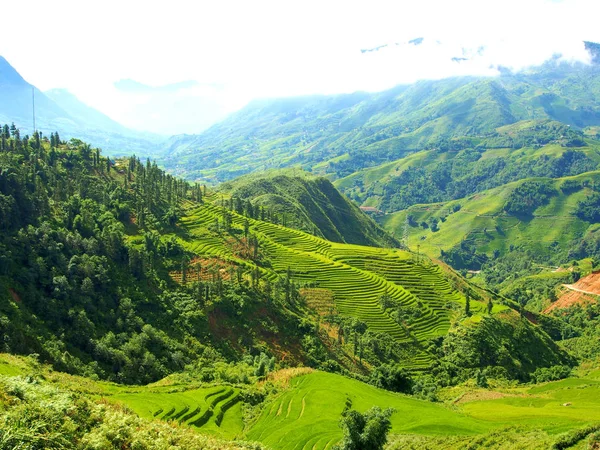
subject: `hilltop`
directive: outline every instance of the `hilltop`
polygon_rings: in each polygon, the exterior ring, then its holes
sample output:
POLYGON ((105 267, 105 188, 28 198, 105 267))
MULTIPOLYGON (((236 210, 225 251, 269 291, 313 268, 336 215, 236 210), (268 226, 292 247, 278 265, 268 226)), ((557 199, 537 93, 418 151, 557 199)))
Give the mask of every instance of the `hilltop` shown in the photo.
POLYGON ((275 170, 258 174, 247 175, 220 185, 218 189, 233 197, 266 208, 279 216, 283 225, 313 234, 331 241, 376 246, 400 246, 397 242, 363 213, 359 210, 357 206, 336 190, 329 180, 296 170, 275 170))

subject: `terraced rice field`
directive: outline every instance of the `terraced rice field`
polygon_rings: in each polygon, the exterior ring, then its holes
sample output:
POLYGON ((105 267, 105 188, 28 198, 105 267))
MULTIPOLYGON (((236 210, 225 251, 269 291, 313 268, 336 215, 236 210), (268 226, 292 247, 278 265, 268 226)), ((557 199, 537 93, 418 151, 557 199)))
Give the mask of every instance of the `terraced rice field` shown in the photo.
POLYGON ((243 430, 243 424, 241 414, 240 393, 239 389, 227 386, 218 386, 216 387, 187 390, 179 392, 171 392, 165 389, 157 390, 147 388, 137 392, 119 394, 111 397, 113 401, 123 403, 142 417, 172 421, 198 428, 202 428, 203 432, 217 435, 227 438, 232 438, 240 434, 243 430))
POLYGON ((470 418, 433 403, 382 390, 366 384, 337 375, 323 372, 316 372, 292 379, 292 387, 266 406, 257 422, 246 435, 248 439, 265 443, 269 448, 287 450, 324 450, 329 449, 338 442, 342 435, 338 422, 344 407, 349 403, 353 409, 364 411, 375 405, 385 408, 394 408, 396 412, 392 416, 392 432, 397 433, 401 432, 423 434, 473 434, 486 431, 488 427, 485 422, 470 418))
MULTIPOLYGON (((395 249, 385 249, 354 245, 333 243, 300 231, 265 222, 249 219, 250 232, 258 238, 261 252, 271 264, 269 268, 262 268, 263 276, 272 280, 290 269, 293 280, 301 284, 320 289, 325 289, 332 293, 337 311, 343 315, 354 316, 365 322, 371 330, 387 333, 399 341, 413 344, 447 333, 452 315, 452 304, 464 301, 461 294, 453 290, 439 267, 416 262, 411 253, 395 249), (379 299, 384 294, 391 296, 402 306, 418 307, 422 314, 411 322, 399 324, 380 306, 379 299)), ((223 216, 221 207, 208 202, 199 207, 189 208, 187 216, 181 221, 188 236, 183 242, 187 249, 202 257, 216 257, 248 266, 253 264, 235 257, 225 234, 221 235, 208 231, 208 227, 223 216)), ((416 368, 428 365, 428 358, 416 349, 414 361, 408 363, 416 368)), ((232 226, 242 229, 245 218, 232 212, 232 226)))

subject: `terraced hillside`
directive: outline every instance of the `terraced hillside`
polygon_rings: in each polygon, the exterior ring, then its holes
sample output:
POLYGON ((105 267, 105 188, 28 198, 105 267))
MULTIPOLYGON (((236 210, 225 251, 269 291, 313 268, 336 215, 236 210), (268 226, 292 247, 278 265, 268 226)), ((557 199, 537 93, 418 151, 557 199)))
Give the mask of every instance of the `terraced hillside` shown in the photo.
POLYGON ((248 439, 262 442, 274 449, 328 450, 341 439, 342 433, 337 424, 342 411, 347 407, 363 411, 374 405, 384 408, 393 407, 396 411, 392 418, 392 432, 410 432, 420 434, 437 434, 444 430, 449 434, 473 434, 485 431, 488 427, 484 422, 465 417, 441 406, 428 402, 389 392, 329 373, 318 372, 293 379, 291 388, 265 406, 261 416, 248 433, 248 439))
POLYGON ((573 378, 540 386, 519 388, 503 392, 480 390, 468 391, 463 387, 447 392, 455 401, 451 407, 419 400, 403 395, 388 392, 332 374, 318 372, 293 379, 291 388, 266 405, 261 416, 247 434, 249 439, 262 442, 274 449, 326 450, 331 448, 342 436, 337 424, 342 411, 347 407, 363 411, 374 405, 394 408, 391 432, 397 448, 479 448, 479 443, 487 433, 500 435, 510 432, 505 428, 517 423, 521 424, 516 441, 532 438, 527 434, 536 429, 535 440, 527 446, 515 441, 509 448, 549 448, 559 433, 600 421, 597 396, 600 385, 598 372, 580 379, 573 378), (423 447, 408 447, 411 437, 421 436, 423 447), (456 445, 449 445, 456 440, 456 445))
POLYGON ((244 425, 241 417, 240 390, 236 388, 227 386, 212 387, 178 391, 171 388, 145 388, 132 393, 122 393, 112 396, 112 400, 125 404, 140 416, 149 419, 155 418, 167 421, 171 421, 197 428, 201 428, 206 432, 226 438, 233 438, 241 433, 244 425))
MULTIPOLYGON (((387 333, 399 341, 418 344, 429 338, 445 334, 449 327, 454 312, 464 301, 463 295, 454 290, 439 267, 416 259, 413 254, 399 249, 386 249, 329 242, 306 233, 265 222, 250 219, 231 213, 233 230, 238 226, 240 233, 246 219, 249 223, 249 233, 256 236, 259 243, 261 260, 256 263, 262 277, 275 281, 278 275, 284 276, 289 269, 292 280, 301 285, 330 290, 333 294, 336 309, 343 315, 352 316, 364 321, 371 330, 387 333), (391 297, 395 303, 407 307, 418 308, 421 312, 419 317, 407 322, 396 322, 380 304, 380 298, 385 295, 391 297)), ((238 242, 244 242, 243 238, 231 238, 237 234, 218 233, 209 229, 223 214, 223 208, 209 201, 199 207, 188 204, 187 216, 182 219, 186 234, 179 237, 187 249, 201 257, 217 257, 248 269, 255 267, 255 262, 241 256, 234 251, 238 242)), ((428 363, 428 357, 417 350, 412 365, 418 367, 428 363)))
POLYGON ((501 255, 509 252, 511 248, 523 248, 531 250, 537 255, 550 258, 560 250, 568 250, 574 247, 573 243, 584 238, 587 233, 594 232, 598 226, 578 216, 578 203, 595 194, 595 185, 600 181, 600 172, 589 172, 577 176, 554 179, 545 179, 554 192, 549 198, 546 204, 534 207, 527 215, 510 214, 505 207, 513 192, 527 180, 511 183, 457 200, 432 204, 416 205, 405 210, 384 216, 383 225, 387 230, 402 235, 407 230, 409 248, 416 249, 418 245, 421 251, 432 257, 439 257, 442 251, 446 252, 465 243, 473 244, 479 252, 484 252, 491 256, 496 250, 501 255), (437 229, 433 230, 429 225, 434 219, 437 223, 437 229), (428 223, 427 229, 421 224, 428 223))

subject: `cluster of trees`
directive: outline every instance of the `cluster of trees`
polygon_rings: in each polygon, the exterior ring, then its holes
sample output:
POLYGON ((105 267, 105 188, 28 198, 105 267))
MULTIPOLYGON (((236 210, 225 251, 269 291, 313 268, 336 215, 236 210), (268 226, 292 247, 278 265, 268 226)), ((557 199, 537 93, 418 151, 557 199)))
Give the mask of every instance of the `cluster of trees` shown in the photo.
POLYGON ((521 184, 511 192, 504 206, 504 210, 510 214, 518 216, 531 216, 537 208, 547 203, 551 197, 557 194, 550 181, 534 180, 528 180, 521 184))

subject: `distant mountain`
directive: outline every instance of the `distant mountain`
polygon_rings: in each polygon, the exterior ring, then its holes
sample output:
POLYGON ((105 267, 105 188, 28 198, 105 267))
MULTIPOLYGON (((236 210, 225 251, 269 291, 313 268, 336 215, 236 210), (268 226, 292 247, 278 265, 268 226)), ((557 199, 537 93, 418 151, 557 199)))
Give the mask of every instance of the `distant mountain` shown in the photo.
POLYGON ((86 140, 95 146, 100 147, 108 154, 136 154, 146 156, 155 154, 158 149, 157 145, 164 137, 130 130, 96 110, 86 105, 66 90, 60 89, 43 92, 29 83, 10 65, 6 59, 0 56, 0 123, 15 123, 21 130, 21 134, 31 134, 33 130, 33 104, 35 100, 35 114, 36 128, 46 135, 58 131, 62 140, 74 137, 86 140))
POLYGON ((45 96, 50 99, 71 116, 75 117, 81 122, 89 126, 95 126, 111 132, 126 133, 131 133, 132 131, 95 109, 90 107, 82 102, 74 95, 66 89, 52 89, 44 92, 45 96))
MULTIPOLYGON (((399 159, 411 153, 428 148, 435 148, 442 140, 468 136, 486 136, 500 127, 524 120, 554 120, 577 129, 600 125, 600 64, 568 64, 557 58, 540 66, 516 74, 503 69, 497 77, 458 77, 432 81, 423 81, 378 93, 359 93, 330 96, 316 96, 256 101, 199 135, 177 136, 166 143, 164 165, 192 179, 202 179, 212 182, 225 181, 241 174, 269 168, 296 166, 335 178, 349 175, 360 169, 399 159)), ((594 47, 588 44, 588 51, 594 53, 594 47)))

